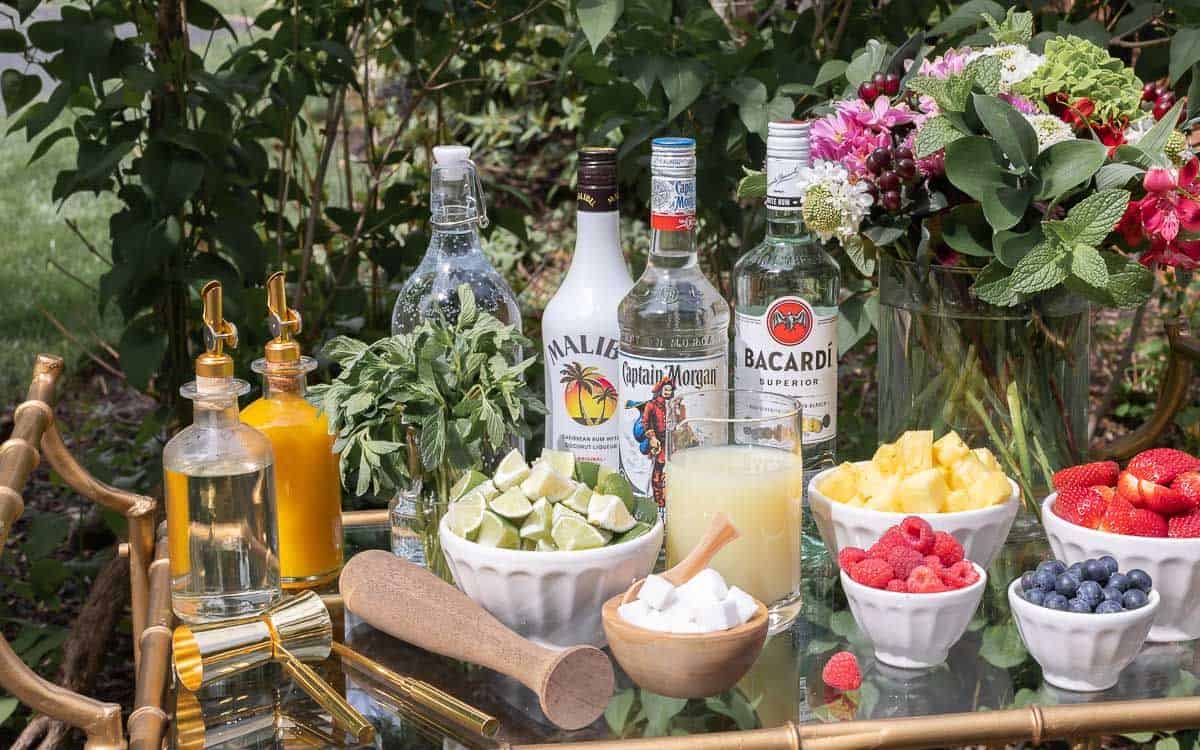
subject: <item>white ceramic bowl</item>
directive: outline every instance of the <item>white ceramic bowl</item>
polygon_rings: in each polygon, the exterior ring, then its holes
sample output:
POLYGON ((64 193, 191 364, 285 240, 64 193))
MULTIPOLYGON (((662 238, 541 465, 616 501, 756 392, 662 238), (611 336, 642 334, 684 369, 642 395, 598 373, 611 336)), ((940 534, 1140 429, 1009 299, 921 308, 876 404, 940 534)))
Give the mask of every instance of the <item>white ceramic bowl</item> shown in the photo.
POLYGON ((1052 493, 1042 503, 1042 521, 1055 557, 1068 564, 1109 554, 1116 559, 1122 572, 1137 568, 1151 575, 1154 589, 1161 593, 1162 602, 1147 640, 1154 642, 1188 641, 1200 638, 1200 539, 1153 538, 1118 534, 1086 528, 1060 518, 1051 509, 1057 493, 1052 493))
POLYGON ((817 488, 826 475, 835 469, 830 468, 817 474, 809 483, 808 499, 811 511, 826 547, 831 550, 834 557, 844 547, 851 546, 866 549, 875 543, 887 529, 900 523, 905 517, 916 515, 926 520, 935 531, 944 531, 952 535, 963 545, 966 558, 988 569, 999 553, 1007 537, 1019 509, 1020 497, 1018 486, 1010 479, 1012 492, 1007 502, 987 508, 949 513, 919 514, 886 512, 839 503, 822 494, 817 488))
POLYGON ((450 531, 445 516, 439 528, 439 538, 456 583, 460 589, 514 631, 544 646, 562 648, 578 645, 603 646, 607 643, 600 618, 604 602, 653 570, 663 539, 663 524, 658 520, 651 531, 629 542, 590 550, 544 552, 501 549, 483 546, 462 538, 450 531))
POLYGON ((1018 592, 1020 577, 1009 585, 1008 598, 1019 631, 1027 649, 1042 668, 1045 682, 1063 689, 1084 692, 1106 690, 1116 684, 1121 671, 1133 661, 1145 642, 1161 600, 1159 592, 1152 589, 1147 605, 1137 610, 1107 614, 1079 613, 1049 609, 1026 601, 1018 592))
POLYGON ((981 600, 987 581, 986 571, 977 563, 972 563, 980 577, 975 583, 961 589, 939 593, 899 593, 869 587, 853 581, 845 571, 841 571, 841 582, 852 612, 860 628, 871 642, 877 659, 892 666, 911 669, 931 667, 944 662, 951 647, 961 639, 981 600))

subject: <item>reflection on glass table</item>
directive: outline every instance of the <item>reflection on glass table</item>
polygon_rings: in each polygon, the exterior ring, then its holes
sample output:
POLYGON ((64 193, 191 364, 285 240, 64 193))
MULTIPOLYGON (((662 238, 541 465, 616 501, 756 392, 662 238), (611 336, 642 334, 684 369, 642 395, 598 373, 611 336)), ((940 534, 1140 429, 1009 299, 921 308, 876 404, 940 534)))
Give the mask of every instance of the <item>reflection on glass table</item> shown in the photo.
MULTIPOLYGON (((822 722, 909 717, 1046 705, 1189 696, 1200 694, 1200 661, 1195 643, 1147 645, 1111 690, 1095 693, 1071 693, 1043 683, 1040 668, 1024 648, 1008 607, 1005 588, 1010 580, 1050 556, 1045 542, 1010 543, 989 571, 988 591, 965 636, 952 648, 947 663, 926 670, 903 670, 878 663, 848 609, 835 572, 815 540, 806 539, 802 614, 790 629, 769 639, 758 662, 736 688, 719 696, 689 701, 662 697, 640 690, 617 668, 617 689, 604 716, 589 728, 569 733, 555 728, 543 718, 534 695, 514 680, 487 670, 430 654, 381 633, 346 612, 344 623, 344 643, 396 672, 426 681, 499 718, 500 728, 495 739, 446 732, 380 690, 375 681, 348 667, 341 680, 349 699, 379 730, 376 745, 382 748, 489 748, 501 743, 523 744, 713 732, 779 726, 787 722, 822 722), (832 654, 845 649, 857 654, 865 678, 861 689, 844 694, 822 685, 821 669, 832 654)), ((210 737, 234 737, 245 722, 259 721, 256 744, 237 739, 207 748, 330 746, 316 741, 328 728, 306 697, 294 690, 269 684, 249 699, 204 702, 202 708, 210 737), (221 721, 220 711, 240 721, 221 721), (256 702, 272 708, 246 708, 256 702)), ((349 549, 388 548, 388 530, 382 526, 347 530, 349 549)), ((326 664, 326 673, 343 670, 336 664, 326 664)))

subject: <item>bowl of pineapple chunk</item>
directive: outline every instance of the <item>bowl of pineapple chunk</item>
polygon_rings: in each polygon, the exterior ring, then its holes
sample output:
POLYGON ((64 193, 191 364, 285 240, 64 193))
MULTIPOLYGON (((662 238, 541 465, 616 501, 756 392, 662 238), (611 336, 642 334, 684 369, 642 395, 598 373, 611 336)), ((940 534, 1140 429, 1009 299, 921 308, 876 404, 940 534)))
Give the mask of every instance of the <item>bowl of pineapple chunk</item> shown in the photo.
POLYGON ((477 473, 465 476, 451 491, 451 502, 439 526, 439 540, 457 586, 507 626, 532 641, 554 649, 586 644, 601 647, 607 644, 600 616, 603 603, 652 571, 662 544, 663 528, 653 501, 635 497, 627 479, 594 463, 578 462, 570 452, 546 450, 531 464, 515 449, 502 459, 491 478, 477 473))
POLYGON ((971 449, 953 430, 935 440, 932 431, 918 430, 905 432, 893 443, 881 444, 870 461, 848 462, 818 473, 809 484, 810 510, 826 545, 833 555, 846 546, 866 548, 905 516, 916 515, 927 520, 935 530, 951 533, 964 547, 967 557, 987 568, 1000 551, 1019 509, 1020 495, 1017 484, 1006 476, 990 450, 982 448, 971 449))

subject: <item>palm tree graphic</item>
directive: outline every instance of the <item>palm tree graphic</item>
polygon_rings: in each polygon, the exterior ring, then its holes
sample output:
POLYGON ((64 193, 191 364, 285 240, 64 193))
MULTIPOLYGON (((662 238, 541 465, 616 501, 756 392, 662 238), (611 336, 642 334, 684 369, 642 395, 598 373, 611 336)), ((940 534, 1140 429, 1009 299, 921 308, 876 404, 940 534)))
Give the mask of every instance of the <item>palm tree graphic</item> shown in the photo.
POLYGON ((587 415, 584 409, 583 395, 585 391, 590 396, 594 397, 595 390, 600 387, 599 372, 597 368, 589 366, 586 367, 577 362, 571 362, 562 368, 560 383, 568 386, 575 385, 577 389, 577 394, 579 413, 578 421, 582 424, 587 425, 596 424, 587 415))
POLYGON ((600 392, 593 395, 593 400, 601 406, 601 412, 595 423, 600 424, 604 423, 607 418, 607 409, 610 404, 615 408, 618 396, 616 389, 608 381, 604 381, 601 388, 600 392))

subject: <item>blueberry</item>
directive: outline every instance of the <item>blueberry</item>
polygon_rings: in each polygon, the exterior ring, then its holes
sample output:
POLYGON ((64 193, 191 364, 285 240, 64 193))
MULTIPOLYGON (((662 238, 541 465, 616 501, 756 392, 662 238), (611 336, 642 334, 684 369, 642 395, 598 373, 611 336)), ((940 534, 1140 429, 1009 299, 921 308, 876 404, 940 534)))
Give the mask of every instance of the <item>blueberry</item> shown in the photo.
POLYGON ((1122 593, 1131 587, 1131 583, 1128 574, 1118 572, 1111 575, 1107 583, 1107 587, 1116 589, 1122 593))
POLYGON ((1068 599, 1063 595, 1056 593, 1051 593, 1046 595, 1043 606, 1050 609, 1059 610, 1066 610, 1068 607, 1068 599))
POLYGON ((1087 613, 1089 614, 1093 612, 1093 607, 1089 602, 1081 598, 1078 597, 1068 600, 1068 611, 1078 613, 1087 613))
POLYGON ((1094 608, 1098 603, 1104 599, 1102 587, 1095 581, 1090 580, 1080 583, 1077 593, 1077 597, 1089 603, 1090 607, 1094 608))
POLYGON ((1066 565, 1060 561, 1056 560, 1040 562, 1035 571, 1039 573, 1044 570, 1049 571, 1054 575, 1057 576, 1066 571, 1066 565))
POLYGON ((1060 574, 1056 580, 1054 590, 1059 594, 1065 597, 1069 598, 1074 596, 1078 590, 1079 585, 1079 581, 1068 573, 1060 574))
POLYGON ((1120 604, 1123 599, 1123 591, 1111 585, 1110 585, 1102 590, 1104 601, 1111 601, 1120 604))
POLYGON ((1098 614, 1110 614, 1125 611, 1120 601, 1106 600, 1097 605, 1094 611, 1098 614))
POLYGON ((1024 598, 1031 603, 1038 606, 1043 606, 1048 593, 1039 588, 1034 588, 1023 593, 1024 598))
POLYGON ((1083 567, 1082 563, 1077 562, 1068 567, 1065 574, 1072 576, 1078 582, 1083 580, 1083 567))
POLYGON ((1099 562, 1105 566, 1109 574, 1111 575, 1115 573, 1119 570, 1119 566, 1116 560, 1112 556, 1106 555, 1099 558, 1099 562))
POLYGON ((1137 588, 1145 593, 1149 593, 1152 587, 1152 580, 1150 576, 1141 569, 1134 569, 1127 572, 1132 586, 1137 588))
POLYGON ((1084 562, 1083 568, 1084 580, 1096 582, 1103 585, 1108 579, 1110 574, 1106 566, 1098 560, 1090 559, 1084 562))
POLYGON ((1039 569, 1035 574, 1034 580, 1035 582, 1035 587, 1044 591, 1049 592, 1054 590, 1057 577, 1056 573, 1049 569, 1039 569))
POLYGON ((1036 588, 1035 579, 1036 575, 1034 571, 1025 571, 1021 577, 1021 590, 1026 591, 1036 588))
POLYGON ((1144 606, 1148 603, 1148 597, 1145 591, 1138 588, 1134 588, 1125 592, 1123 596, 1123 605, 1126 610, 1132 610, 1140 608, 1144 606))

